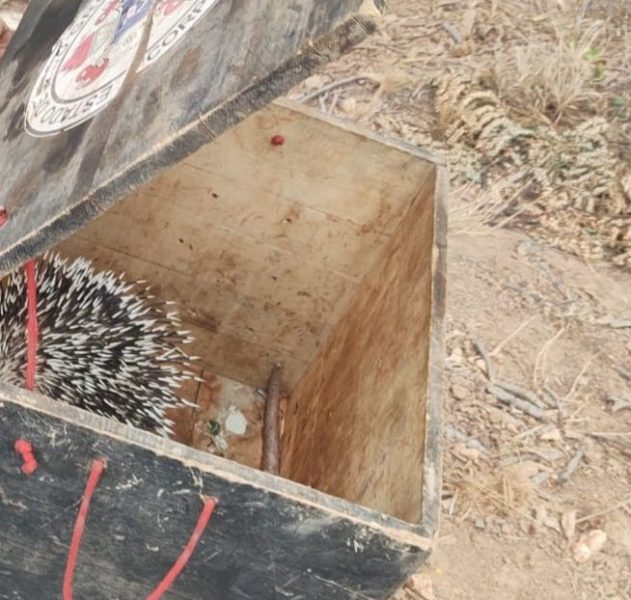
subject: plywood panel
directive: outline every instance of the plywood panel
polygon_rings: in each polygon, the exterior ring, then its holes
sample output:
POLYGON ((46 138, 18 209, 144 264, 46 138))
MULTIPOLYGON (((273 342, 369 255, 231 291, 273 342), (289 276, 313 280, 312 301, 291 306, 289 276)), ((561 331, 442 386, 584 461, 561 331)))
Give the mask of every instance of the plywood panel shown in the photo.
POLYGON ((59 247, 67 254, 89 256, 100 266, 126 273, 130 278, 148 280, 159 296, 179 302, 184 319, 198 335, 195 349, 204 364, 216 373, 255 386, 264 386, 274 360, 284 362, 287 386, 295 384, 398 224, 425 180, 431 177, 435 165, 417 152, 396 143, 387 143, 349 124, 332 120, 284 100, 264 109, 140 189, 59 247), (277 132, 286 137, 284 146, 271 146, 270 137, 277 132))
MULTIPOLYGON (((300 358, 299 353, 287 353, 290 347, 301 347, 300 338, 305 324, 292 313, 284 314, 279 310, 258 308, 246 313, 236 335, 232 335, 224 320, 237 311, 244 312, 243 308, 256 299, 240 298, 237 293, 224 290, 225 296, 216 296, 223 291, 209 285, 206 289, 196 279, 120 252, 92 244, 80 237, 74 236, 57 246, 56 250, 68 258, 89 257, 97 269, 114 271, 129 280, 141 280, 150 282, 152 290, 158 297, 176 301, 185 329, 191 331, 194 342, 186 348, 187 352, 199 358, 199 365, 227 377, 256 386, 263 386, 273 365, 279 361, 284 362, 288 381, 296 381, 308 364, 307 358, 300 358), (280 325, 264 340, 265 327, 273 327, 276 322, 285 324, 288 329, 283 333, 280 325), (201 302, 196 306, 193 301, 200 298, 201 302), (260 320, 261 313, 266 315, 265 320, 260 320), (291 345, 289 338, 293 338, 295 346, 291 345)), ((316 343, 312 336, 304 342, 316 343)))
POLYGON ((433 249, 434 243, 435 179, 431 178, 419 191, 412 206, 358 289, 346 310, 292 394, 286 417, 282 449, 282 474, 288 478, 412 522, 420 522, 422 507, 423 468, 429 359, 430 320, 432 308, 432 283, 435 269, 433 249))

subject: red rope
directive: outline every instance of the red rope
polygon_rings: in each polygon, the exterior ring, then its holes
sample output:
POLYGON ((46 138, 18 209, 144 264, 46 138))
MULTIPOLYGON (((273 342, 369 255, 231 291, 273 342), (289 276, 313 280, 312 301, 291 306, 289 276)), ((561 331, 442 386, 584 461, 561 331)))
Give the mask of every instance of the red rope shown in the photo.
POLYGON ((26 475, 31 475, 37 470, 38 466, 37 460, 36 460, 32 444, 28 440, 22 439, 17 439, 14 445, 15 451, 21 456, 23 463, 21 467, 22 472, 26 475))
POLYGON ((79 549, 92 497, 105 467, 105 463, 101 460, 95 460, 93 464, 83 497, 73 533, 64 576, 63 589, 63 600, 73 600, 72 587, 74 572, 76 565, 79 549))
POLYGON ((193 532, 183 551, 167 574, 157 587, 147 598, 147 600, 159 600, 171 587, 189 560, 205 530, 208 523, 216 506, 217 502, 217 498, 206 498, 204 502, 204 507, 193 532))
POLYGON ((37 311, 37 300, 36 271, 35 260, 30 260, 25 267, 27 282, 27 311, 28 315, 27 336, 27 358, 26 381, 26 387, 29 391, 33 391, 35 386, 36 360, 39 330, 38 326, 37 311))
MULTIPOLYGON (((95 460, 88 480, 74 529, 64 577, 63 590, 63 600, 73 600, 72 583, 79 549, 92 497, 105 467, 104 461, 95 460)), ((148 596, 147 600, 159 600, 172 586, 190 559, 209 522, 217 503, 217 498, 205 498, 204 507, 193 532, 183 551, 167 574, 153 592, 148 596)))

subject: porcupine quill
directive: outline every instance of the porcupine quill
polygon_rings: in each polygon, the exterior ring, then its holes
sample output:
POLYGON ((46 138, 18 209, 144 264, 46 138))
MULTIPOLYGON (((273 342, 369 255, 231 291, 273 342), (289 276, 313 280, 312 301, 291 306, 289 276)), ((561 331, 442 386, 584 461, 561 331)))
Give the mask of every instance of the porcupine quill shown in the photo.
MULTIPOLYGON (((86 258, 68 261, 50 253, 37 262, 37 311, 40 334, 37 351, 36 391, 52 398, 163 436, 170 435, 173 423, 165 416, 169 408, 187 406, 187 402, 177 396, 176 390, 187 380, 198 380, 191 367, 195 359, 181 350, 180 346, 192 342, 189 332, 183 331, 177 313, 169 310, 170 303, 155 298, 148 288, 139 283, 127 283, 112 272, 97 272, 86 258)), ((27 356, 26 330, 27 322, 26 297, 26 276, 18 269, 0 282, 0 380, 18 386, 24 385, 27 356)))

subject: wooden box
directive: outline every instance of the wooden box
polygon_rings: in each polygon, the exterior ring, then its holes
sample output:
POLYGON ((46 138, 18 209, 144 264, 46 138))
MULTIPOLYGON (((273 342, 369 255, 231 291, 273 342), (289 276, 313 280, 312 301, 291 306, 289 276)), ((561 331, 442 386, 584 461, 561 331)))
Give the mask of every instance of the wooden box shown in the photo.
MULTIPOLYGON (((53 200, 32 192, 43 180, 27 183, 24 169, 13 189, 19 197, 9 209, 18 216, 0 231, 0 264, 4 272, 50 246, 67 256, 87 256, 98 266, 148 281, 157 295, 177 302, 188 329, 192 330, 204 380, 220 381, 228 403, 244 393, 253 401, 277 361, 285 366, 284 386, 289 398, 284 410, 280 478, 259 472, 260 430, 253 415, 250 438, 235 441, 226 459, 104 419, 44 397, 0 383, 0 598, 59 598, 70 537, 91 460, 104 456, 109 464, 91 507, 74 583, 75 598, 144 598, 169 568, 184 545, 200 511, 200 494, 217 496, 219 507, 191 559, 168 598, 386 600, 428 556, 437 527, 440 498, 442 327, 445 299, 445 169, 422 151, 280 100, 260 110, 266 99, 248 104, 247 110, 205 139, 174 137, 166 146, 141 154, 151 136, 130 142, 136 149, 114 145, 134 167, 107 177, 93 166, 86 183, 85 143, 93 158, 108 145, 76 138, 77 128, 61 135, 67 165, 53 158, 51 146, 31 146, 60 179, 52 181, 53 200), (39 470, 25 479, 11 447, 16 436, 28 438, 36 448, 39 470), (62 203, 64 189, 81 201, 62 203)), ((87 126, 97 134, 115 118, 107 110, 87 126)), ((183 416, 180 436, 189 444, 194 436, 183 416)), ((197 402, 205 392, 202 385, 191 395, 197 402)))

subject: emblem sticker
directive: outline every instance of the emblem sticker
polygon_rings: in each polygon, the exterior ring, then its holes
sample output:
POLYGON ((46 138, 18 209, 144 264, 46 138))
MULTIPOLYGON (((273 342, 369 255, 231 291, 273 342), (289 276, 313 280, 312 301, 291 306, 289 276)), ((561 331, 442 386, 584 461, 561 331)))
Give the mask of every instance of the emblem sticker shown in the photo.
POLYGON ((178 43, 206 11, 216 4, 217 0, 88 0, 73 22, 56 43, 48 60, 43 66, 30 96, 25 115, 26 132, 37 137, 50 136, 70 129, 92 118, 107 106, 118 93, 139 49, 147 19, 153 13, 147 48, 139 68, 139 72, 150 66, 178 43))

